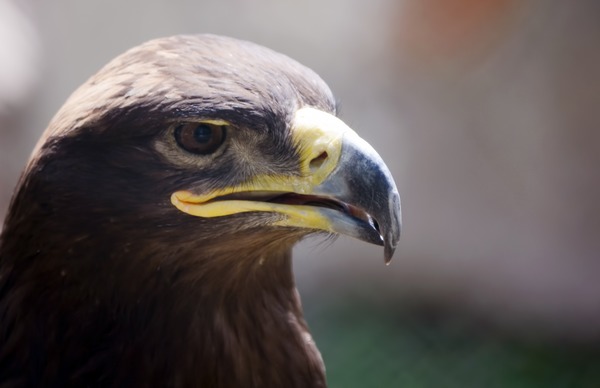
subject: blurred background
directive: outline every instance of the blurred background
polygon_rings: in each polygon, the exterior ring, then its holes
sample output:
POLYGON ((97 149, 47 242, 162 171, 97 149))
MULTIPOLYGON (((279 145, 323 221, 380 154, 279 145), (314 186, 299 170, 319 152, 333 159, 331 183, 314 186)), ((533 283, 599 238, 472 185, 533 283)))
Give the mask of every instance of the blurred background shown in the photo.
POLYGON ((291 56, 320 74, 341 101, 343 119, 377 149, 394 174, 403 200, 404 234, 393 263, 385 267, 382 249, 342 237, 333 243, 313 238, 297 247, 294 264, 308 322, 325 359, 330 387, 599 387, 600 379, 600 3, 594 0, 440 0, 302 1, 246 0, 198 1, 168 0, 152 1, 0 0, 0 220, 5 214, 13 188, 33 146, 51 118, 71 92, 114 56, 148 39, 180 33, 212 32, 254 41, 291 56))

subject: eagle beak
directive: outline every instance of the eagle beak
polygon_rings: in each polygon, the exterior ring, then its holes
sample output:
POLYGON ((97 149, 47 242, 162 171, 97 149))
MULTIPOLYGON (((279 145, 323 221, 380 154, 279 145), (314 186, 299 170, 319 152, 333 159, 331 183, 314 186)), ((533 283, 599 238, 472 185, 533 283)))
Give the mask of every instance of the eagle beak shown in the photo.
POLYGON ((198 195, 189 191, 178 191, 172 195, 171 201, 181 211, 200 217, 216 217, 245 212, 271 212, 283 216, 272 223, 278 226, 297 227, 343 234, 371 243, 384 246, 384 261, 389 264, 400 237, 401 223, 400 197, 390 171, 375 150, 344 123, 335 116, 313 108, 302 108, 296 112, 291 128, 291 135, 300 156, 300 174, 292 176, 260 176, 238 186, 222 188, 207 194, 198 195))
POLYGON ((330 220, 335 232, 348 235, 367 242, 384 246, 384 255, 386 264, 390 262, 399 240, 401 228, 401 215, 400 198, 392 176, 384 162, 372 147, 365 141, 352 132, 345 134, 342 140, 341 155, 336 167, 324 181, 314 189, 314 195, 335 200, 348 206, 346 212, 333 211, 324 207, 319 210, 330 220))

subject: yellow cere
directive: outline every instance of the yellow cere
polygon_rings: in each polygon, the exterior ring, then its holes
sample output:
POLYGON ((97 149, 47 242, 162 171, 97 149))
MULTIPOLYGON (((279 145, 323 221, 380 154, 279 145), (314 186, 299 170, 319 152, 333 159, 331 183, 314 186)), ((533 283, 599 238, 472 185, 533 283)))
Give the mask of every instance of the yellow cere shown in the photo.
POLYGON ((341 150, 342 137, 348 133, 356 134, 342 121, 336 117, 330 114, 314 108, 302 108, 296 112, 291 129, 293 139, 295 144, 301 155, 301 170, 303 175, 310 176, 312 181, 317 184, 321 183, 331 172, 336 166, 340 156, 341 150), (311 169, 311 162, 325 152, 327 156, 326 164, 317 169, 311 169))
MULTIPOLYGON (((171 201, 178 209, 193 216, 204 217, 215 217, 231 215, 236 213, 262 211, 278 213, 287 216, 275 225, 313 228, 331 231, 329 220, 313 207, 301 205, 290 205, 248 200, 211 200, 218 197, 236 193, 258 191, 284 192, 310 195, 316 186, 322 183, 336 167, 340 157, 343 135, 348 134, 357 135, 343 121, 328 113, 312 108, 303 108, 296 111, 291 128, 291 135, 300 156, 300 176, 282 176, 262 175, 240 185, 222 188, 203 195, 196 195, 188 191, 179 191, 172 194, 171 201)), ((219 121, 211 122, 218 125, 219 121)))

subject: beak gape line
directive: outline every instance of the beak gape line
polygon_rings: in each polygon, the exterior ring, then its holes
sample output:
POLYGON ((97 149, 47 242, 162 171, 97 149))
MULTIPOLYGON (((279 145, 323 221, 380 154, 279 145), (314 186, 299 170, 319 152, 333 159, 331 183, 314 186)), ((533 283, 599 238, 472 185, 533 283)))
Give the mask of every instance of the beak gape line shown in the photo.
POLYGON ((375 150, 344 123, 335 116, 313 108, 302 108, 296 112, 291 128, 291 134, 300 155, 301 176, 258 176, 241 185, 222 188, 203 195, 184 190, 173 193, 171 201, 179 210, 194 216, 211 218, 246 212, 274 212, 285 216, 273 225, 323 230, 328 232, 344 234, 367 242, 384 246, 385 262, 389 263, 399 240, 401 227, 400 198, 390 171, 375 150))

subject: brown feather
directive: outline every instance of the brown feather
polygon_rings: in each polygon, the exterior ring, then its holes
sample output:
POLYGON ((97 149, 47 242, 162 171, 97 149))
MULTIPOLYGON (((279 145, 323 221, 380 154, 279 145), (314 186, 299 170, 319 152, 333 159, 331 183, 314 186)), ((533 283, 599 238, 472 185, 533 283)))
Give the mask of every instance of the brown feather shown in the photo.
POLYGON ((220 219, 203 219, 180 213, 169 202, 170 193, 189 186, 198 191, 240 182, 264 168, 284 174, 297 174, 298 158, 287 133, 290 115, 298 106, 311 105, 333 113, 335 105, 330 90, 316 74, 286 57, 250 43, 210 35, 173 37, 145 43, 112 61, 71 96, 52 121, 36 149, 17 188, 0 239, 0 387, 132 387, 325 387, 324 366, 304 322, 291 268, 290 248, 308 231, 271 227, 272 215, 246 213, 220 219), (253 148, 247 155, 221 159, 205 166, 171 158, 156 146, 173 120, 201 117, 223 117, 240 128, 240 143, 253 148), (248 165, 248 154, 255 159, 248 165))

